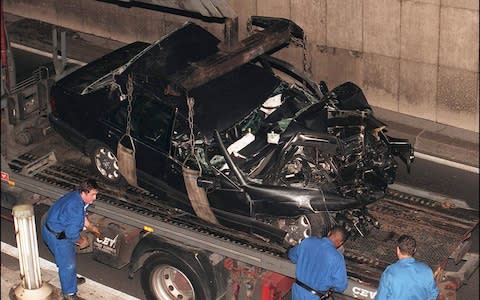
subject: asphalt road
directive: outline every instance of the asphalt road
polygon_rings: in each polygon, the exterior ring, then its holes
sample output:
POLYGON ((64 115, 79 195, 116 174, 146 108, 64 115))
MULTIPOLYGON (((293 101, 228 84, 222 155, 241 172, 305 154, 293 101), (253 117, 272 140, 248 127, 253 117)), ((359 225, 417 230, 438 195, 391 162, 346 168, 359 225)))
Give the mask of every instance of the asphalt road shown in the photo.
MULTIPOLYGON (((140 299, 144 299, 143 291, 141 287, 139 274, 132 279, 128 279, 128 268, 118 270, 105 265, 95 260, 92 254, 77 254, 77 273, 92 279, 102 284, 136 297, 140 299)), ((39 252, 39 256, 49 261, 53 262, 53 257, 41 239, 39 221, 41 217, 47 210, 49 206, 39 205, 34 207, 37 226, 37 232, 39 252)), ((2 218, 1 221, 1 238, 2 242, 15 246, 16 242, 14 234, 14 228, 12 222, 2 218)), ((2 264, 18 264, 18 260, 2 254, 2 264)), ((9 211, 2 208, 2 215, 10 215, 9 211)))
POLYGON ((464 171, 460 169, 445 166, 434 163, 430 161, 419 159, 415 159, 410 174, 408 174, 405 167, 399 162, 399 166, 396 183, 399 183, 448 196, 457 199, 464 200, 471 208, 479 210, 479 174, 464 171))

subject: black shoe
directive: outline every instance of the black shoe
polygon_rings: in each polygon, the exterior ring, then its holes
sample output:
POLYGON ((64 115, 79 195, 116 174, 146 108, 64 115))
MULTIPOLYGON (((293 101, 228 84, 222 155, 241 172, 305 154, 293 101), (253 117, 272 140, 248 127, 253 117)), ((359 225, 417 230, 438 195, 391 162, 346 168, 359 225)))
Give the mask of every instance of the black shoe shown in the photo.
POLYGON ((63 295, 63 299, 66 300, 79 300, 79 297, 75 294, 71 294, 73 295, 63 295))
POLYGON ((85 283, 86 281, 87 280, 83 277, 77 277, 77 285, 80 285, 85 283))

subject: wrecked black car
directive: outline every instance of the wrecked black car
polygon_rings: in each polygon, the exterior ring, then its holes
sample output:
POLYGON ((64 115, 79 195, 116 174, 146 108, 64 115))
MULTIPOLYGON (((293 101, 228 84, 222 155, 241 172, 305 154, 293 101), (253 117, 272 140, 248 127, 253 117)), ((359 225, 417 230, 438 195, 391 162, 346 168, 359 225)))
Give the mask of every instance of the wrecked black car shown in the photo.
POLYGON ((323 234, 332 224, 339 223, 354 231, 366 230, 369 223, 374 223, 365 206, 381 198, 388 185, 394 182, 397 168, 396 155, 409 166, 413 159, 413 149, 407 141, 386 136, 385 124, 376 119, 361 89, 353 83, 347 82, 330 90, 324 82, 315 83, 288 63, 270 55, 295 38, 303 38, 303 30, 288 20, 252 16, 252 24, 262 29, 230 48, 225 48, 216 37, 195 23, 188 23, 153 44, 135 42, 117 50, 73 72, 57 82, 52 89, 50 122, 55 130, 91 157, 93 169, 108 182, 117 183, 124 181, 159 194, 165 203, 190 212, 207 221, 250 232, 271 240, 293 244, 312 234, 323 234))

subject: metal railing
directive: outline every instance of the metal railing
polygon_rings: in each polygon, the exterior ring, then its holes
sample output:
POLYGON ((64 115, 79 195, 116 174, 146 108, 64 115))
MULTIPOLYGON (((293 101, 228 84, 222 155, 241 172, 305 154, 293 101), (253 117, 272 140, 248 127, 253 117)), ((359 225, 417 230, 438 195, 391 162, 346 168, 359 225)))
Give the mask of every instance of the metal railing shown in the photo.
POLYGON ((44 80, 49 78, 49 71, 47 67, 43 66, 40 67, 32 72, 32 76, 18 83, 11 89, 10 94, 15 94, 29 87, 38 83, 39 81, 44 80))

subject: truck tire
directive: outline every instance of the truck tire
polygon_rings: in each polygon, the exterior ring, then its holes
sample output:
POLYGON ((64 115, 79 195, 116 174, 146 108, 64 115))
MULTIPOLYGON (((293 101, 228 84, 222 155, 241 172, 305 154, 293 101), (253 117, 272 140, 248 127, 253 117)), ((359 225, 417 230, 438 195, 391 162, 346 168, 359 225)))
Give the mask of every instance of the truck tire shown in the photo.
POLYGON ((87 141, 86 152, 90 159, 93 171, 98 175, 106 182, 110 184, 119 185, 124 185, 126 181, 121 174, 119 169, 118 160, 114 152, 105 144, 99 141, 93 140, 87 141))
POLYGON ((202 272, 195 269, 195 266, 190 265, 173 254, 159 253, 148 258, 143 265, 141 278, 142 283, 142 287, 148 300, 176 300, 180 299, 189 300, 207 300, 211 299, 208 286, 204 282, 201 277, 202 272))

